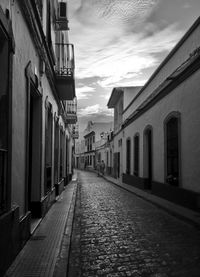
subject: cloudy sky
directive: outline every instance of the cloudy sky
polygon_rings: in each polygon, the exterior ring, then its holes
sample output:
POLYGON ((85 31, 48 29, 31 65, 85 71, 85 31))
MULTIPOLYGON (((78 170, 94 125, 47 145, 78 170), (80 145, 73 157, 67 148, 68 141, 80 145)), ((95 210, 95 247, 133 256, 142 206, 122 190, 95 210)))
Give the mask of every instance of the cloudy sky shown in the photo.
POLYGON ((200 14, 200 0, 68 0, 68 12, 70 31, 70 42, 74 44, 75 48, 76 76, 76 92, 78 100, 78 109, 79 127, 81 131, 86 125, 88 120, 100 122, 107 121, 111 121, 112 110, 107 109, 106 105, 110 96, 113 87, 120 86, 134 86, 143 85, 161 62, 173 47, 193 23, 200 14))

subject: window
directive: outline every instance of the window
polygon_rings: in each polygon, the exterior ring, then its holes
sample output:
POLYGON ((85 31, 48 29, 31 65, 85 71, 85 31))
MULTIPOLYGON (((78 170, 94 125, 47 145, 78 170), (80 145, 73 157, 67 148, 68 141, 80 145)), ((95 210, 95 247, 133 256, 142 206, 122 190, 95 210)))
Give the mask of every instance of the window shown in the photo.
POLYGON ((166 182, 172 185, 177 186, 179 185, 179 145, 178 126, 178 118, 176 117, 171 117, 166 123, 166 182))
POLYGON ((139 135, 136 135, 134 138, 134 175, 137 176, 139 175, 139 135))
POLYGON ((126 144, 126 173, 129 174, 130 174, 130 166, 131 160, 130 162, 131 156, 131 143, 130 139, 127 139, 126 144))
POLYGON ((6 200, 7 190, 6 192, 7 184, 7 172, 8 150, 8 102, 9 84, 8 86, 9 80, 9 47, 8 40, 0 26, 0 42, 1 40, 0 47, 0 73, 1 71, 0 78, 0 214, 6 210, 6 200))

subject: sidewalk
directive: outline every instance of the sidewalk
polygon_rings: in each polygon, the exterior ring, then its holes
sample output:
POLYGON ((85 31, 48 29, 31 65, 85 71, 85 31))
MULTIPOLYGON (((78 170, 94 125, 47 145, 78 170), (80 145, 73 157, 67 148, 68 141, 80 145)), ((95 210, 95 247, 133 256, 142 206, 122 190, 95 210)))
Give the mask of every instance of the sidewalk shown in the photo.
POLYGON ((122 188, 133 193, 142 198, 145 199, 150 202, 165 210, 169 213, 192 224, 199 228, 200 228, 200 213, 194 211, 189 209, 173 203, 169 201, 154 195, 147 191, 141 190, 133 186, 124 183, 120 183, 119 180, 116 179, 112 177, 105 175, 101 175, 101 177, 122 188))
MULTIPOLYGON (((71 214, 73 213, 75 201, 77 185, 77 177, 75 175, 72 180, 66 187, 55 204, 51 208, 41 222, 34 233, 16 258, 6 273, 5 277, 46 277, 50 277, 55 276, 54 274, 56 263, 58 262, 63 238, 65 234, 69 232, 68 225, 71 225, 73 217, 71 214)), ((67 269, 67 259, 64 268, 67 269)), ((68 234, 69 239, 71 234, 68 234)), ((70 250, 68 248, 66 251, 70 250)))

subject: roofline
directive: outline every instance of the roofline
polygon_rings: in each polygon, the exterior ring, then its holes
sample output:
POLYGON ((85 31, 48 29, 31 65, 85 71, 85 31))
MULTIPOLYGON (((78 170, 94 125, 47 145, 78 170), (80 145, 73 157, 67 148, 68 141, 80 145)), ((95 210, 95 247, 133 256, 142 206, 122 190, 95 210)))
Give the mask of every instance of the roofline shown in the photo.
POLYGON ((125 89, 130 88, 134 88, 132 89, 136 88, 140 88, 143 86, 125 86, 123 87, 114 87, 112 90, 111 95, 107 104, 108 108, 109 108, 111 100, 114 96, 115 91, 118 91, 123 93, 125 89))
POLYGON ((95 134, 95 130, 94 132, 93 130, 91 131, 84 136, 84 138, 85 138, 92 134, 95 134))
POLYGON ((111 95, 107 104, 108 109, 109 108, 111 100, 114 96, 115 91, 118 91, 116 90, 120 91, 120 89, 122 93, 123 92, 122 89, 122 87, 114 87, 112 90, 111 95))

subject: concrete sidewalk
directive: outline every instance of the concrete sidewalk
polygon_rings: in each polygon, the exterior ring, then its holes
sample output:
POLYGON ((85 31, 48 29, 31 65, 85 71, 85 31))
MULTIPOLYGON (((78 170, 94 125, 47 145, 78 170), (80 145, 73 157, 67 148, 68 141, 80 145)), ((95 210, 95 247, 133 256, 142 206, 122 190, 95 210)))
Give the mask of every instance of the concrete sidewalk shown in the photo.
MULTIPOLYGON (((70 240, 70 237, 68 225, 71 226, 73 218, 72 214, 73 214, 74 207, 76 195, 77 183, 77 177, 73 175, 73 178, 69 185, 67 185, 65 189, 60 196, 56 203, 53 205, 39 225, 34 233, 14 261, 4 276, 6 277, 10 276, 15 277, 48 277, 55 276, 55 268, 58 262, 64 234, 68 234, 67 238, 70 240)), ((62 271, 67 269, 67 261, 62 266, 62 271)), ((69 251, 69 248, 64 250, 69 251)), ((66 276, 66 271, 64 275, 61 276, 66 276)), ((66 252, 65 255, 69 255, 66 252)))
POLYGON ((105 175, 101 175, 103 178, 120 187, 135 194, 140 197, 147 200, 152 203, 167 211, 169 213, 194 225, 199 228, 200 228, 200 213, 196 212, 192 210, 173 203, 169 201, 162 198, 156 196, 147 191, 142 190, 130 185, 123 183, 122 183, 118 180, 112 177, 105 175))

